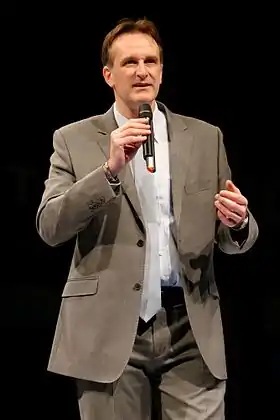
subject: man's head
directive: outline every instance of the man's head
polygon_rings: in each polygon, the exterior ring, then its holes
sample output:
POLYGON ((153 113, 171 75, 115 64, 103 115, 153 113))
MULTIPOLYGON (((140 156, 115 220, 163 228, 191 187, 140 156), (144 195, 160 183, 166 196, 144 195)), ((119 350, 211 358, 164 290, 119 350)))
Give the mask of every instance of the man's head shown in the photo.
POLYGON ((102 48, 102 55, 103 75, 107 83, 114 91, 115 98, 119 111, 128 117, 135 116, 141 103, 148 102, 153 106, 154 101, 157 96, 162 79, 162 74, 163 56, 161 42, 156 28, 152 22, 146 19, 134 21, 128 19, 124 19, 114 28, 108 33, 104 40, 102 48))

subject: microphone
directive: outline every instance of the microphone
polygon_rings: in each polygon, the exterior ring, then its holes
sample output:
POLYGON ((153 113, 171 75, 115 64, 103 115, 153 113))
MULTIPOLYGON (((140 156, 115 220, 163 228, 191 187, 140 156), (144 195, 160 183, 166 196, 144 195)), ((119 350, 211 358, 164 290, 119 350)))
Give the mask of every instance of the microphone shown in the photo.
POLYGON ((153 115, 151 107, 148 103, 144 103, 140 105, 139 112, 139 118, 148 118, 150 126, 151 132, 147 137, 147 139, 143 144, 143 156, 146 162, 147 170, 152 173, 156 172, 155 159, 154 137, 153 126, 153 115))

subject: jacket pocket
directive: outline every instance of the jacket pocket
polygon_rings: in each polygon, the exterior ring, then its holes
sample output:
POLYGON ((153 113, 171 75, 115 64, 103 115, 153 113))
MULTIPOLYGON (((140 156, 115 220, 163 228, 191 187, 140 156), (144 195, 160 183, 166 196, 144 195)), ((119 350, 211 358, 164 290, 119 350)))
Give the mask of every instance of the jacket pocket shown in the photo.
POLYGON ((199 181, 201 182, 187 183, 184 187, 185 192, 187 195, 192 194, 197 194, 204 191, 209 191, 213 190, 213 183, 211 179, 207 179, 203 180, 199 181))
POLYGON ((97 293, 98 289, 99 278, 97 277, 90 277, 92 278, 82 279, 78 279, 74 280, 72 279, 67 281, 62 292, 62 297, 68 297, 83 296, 94 295, 97 293))

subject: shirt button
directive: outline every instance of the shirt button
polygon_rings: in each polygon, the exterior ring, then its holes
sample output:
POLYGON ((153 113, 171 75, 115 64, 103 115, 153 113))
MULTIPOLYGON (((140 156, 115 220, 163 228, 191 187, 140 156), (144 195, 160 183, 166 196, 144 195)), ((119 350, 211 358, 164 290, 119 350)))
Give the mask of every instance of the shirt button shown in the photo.
POLYGON ((140 289, 141 291, 141 284, 139 283, 135 283, 134 287, 133 285, 133 290, 139 291, 140 289))
POLYGON ((139 239, 137 243, 138 248, 139 247, 143 247, 144 243, 145 242, 141 239, 139 239))

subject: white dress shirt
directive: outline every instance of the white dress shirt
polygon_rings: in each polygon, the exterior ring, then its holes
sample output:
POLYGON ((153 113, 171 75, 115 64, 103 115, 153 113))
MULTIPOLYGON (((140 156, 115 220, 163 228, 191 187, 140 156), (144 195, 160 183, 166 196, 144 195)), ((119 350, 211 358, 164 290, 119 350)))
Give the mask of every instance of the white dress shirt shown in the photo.
MULTIPOLYGON (((147 235, 146 246, 146 254, 144 274, 144 284, 141 315, 143 319, 148 320, 161 307, 160 294, 161 286, 180 286, 178 264, 178 254, 170 230, 170 226, 173 221, 172 208, 170 198, 170 188, 169 151, 167 127, 165 115, 160 111, 156 105, 153 115, 153 124, 155 143, 156 173, 151 173, 147 170, 142 148, 140 148, 130 163, 130 167, 138 194, 144 223, 147 235), (155 301, 155 308, 148 309, 149 301, 155 301)), ((114 115, 119 128, 128 120, 117 111, 116 104, 114 104, 114 115)))

